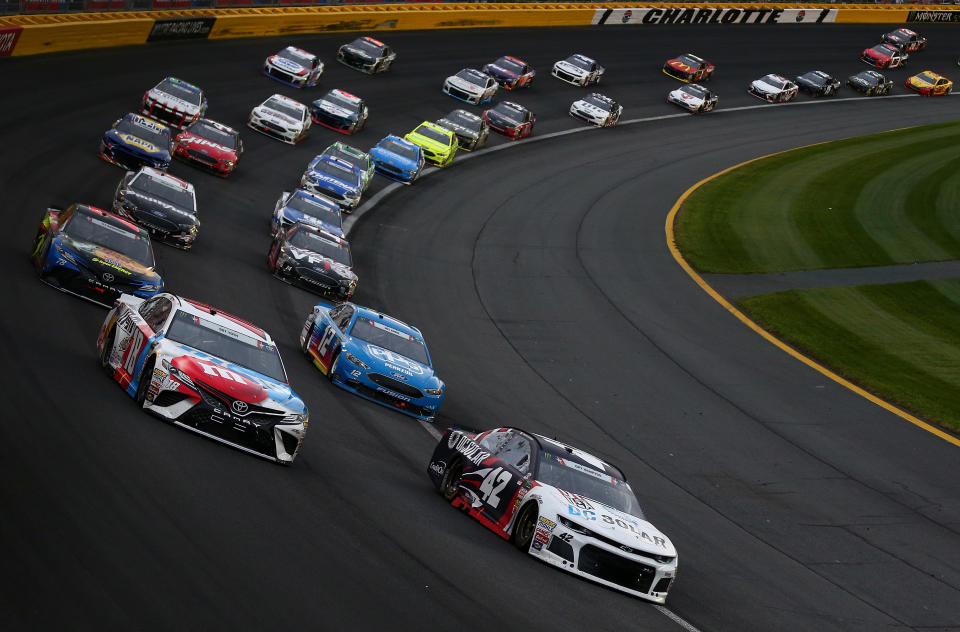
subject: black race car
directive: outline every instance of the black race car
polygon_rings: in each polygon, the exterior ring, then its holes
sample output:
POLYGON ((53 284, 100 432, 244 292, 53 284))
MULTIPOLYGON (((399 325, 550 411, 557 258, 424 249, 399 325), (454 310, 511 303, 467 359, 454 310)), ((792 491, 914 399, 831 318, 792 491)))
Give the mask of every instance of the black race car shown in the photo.
POLYGON ((49 208, 45 212, 34 242, 31 258, 42 280, 60 290, 108 307, 122 294, 131 294, 141 298, 149 298, 163 290, 164 284, 157 270, 149 233, 127 220, 104 210, 85 204, 73 204, 65 209, 49 208))
POLYGON ((358 278, 352 269, 352 260, 349 242, 344 239, 324 230, 299 222, 288 230, 278 232, 268 252, 268 263, 273 274, 282 280, 339 301, 350 300, 355 290, 358 278))
POLYGON ((489 134, 489 127, 482 118, 463 109, 456 109, 449 113, 443 118, 436 121, 438 125, 453 132, 457 136, 459 147, 464 150, 471 151, 481 148, 485 144, 489 134))
POLYGON ((883 35, 882 42, 891 45, 904 52, 913 52, 921 50, 927 45, 927 39, 914 31, 906 28, 900 28, 883 35))
POLYGON ((371 37, 365 36, 343 45, 339 48, 336 57, 338 61, 352 68, 371 74, 389 70, 396 57, 396 52, 382 42, 371 37))
POLYGON ((871 70, 866 70, 851 76, 847 80, 846 85, 868 96, 877 96, 889 94, 893 85, 892 81, 885 78, 881 73, 871 70))
POLYGON ((363 99, 346 91, 336 89, 332 89, 319 99, 312 102, 309 109, 313 122, 345 134, 353 134, 363 129, 368 117, 368 107, 363 99))
POLYGON ((113 211, 147 229, 156 239, 185 250, 190 249, 196 238, 200 225, 196 204, 195 191, 192 184, 161 171, 148 167, 143 167, 137 172, 128 171, 117 187, 113 203, 113 211))
POLYGON ((815 97, 836 95, 841 87, 841 82, 825 72, 818 70, 814 70, 796 77, 795 82, 798 86, 800 90, 806 92, 815 97))

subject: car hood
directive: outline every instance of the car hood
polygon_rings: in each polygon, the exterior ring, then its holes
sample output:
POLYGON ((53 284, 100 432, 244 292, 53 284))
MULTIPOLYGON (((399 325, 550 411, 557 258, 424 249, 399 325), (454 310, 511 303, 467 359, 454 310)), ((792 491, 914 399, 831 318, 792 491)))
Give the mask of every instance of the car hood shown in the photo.
POLYGON ((158 146, 146 140, 127 133, 122 133, 112 129, 106 132, 105 139, 117 143, 121 144, 128 148, 136 150, 144 154, 155 157, 169 157, 170 152, 168 148, 158 146))
POLYGON ((692 104, 702 104, 705 100, 680 89, 678 89, 671 92, 670 95, 673 99, 681 100, 684 102, 692 104))
POLYGON ((314 108, 321 109, 333 115, 348 119, 353 119, 357 118, 357 114, 332 102, 321 99, 313 101, 312 105, 314 108))
POLYGON ((542 494, 544 502, 541 509, 541 515, 548 516, 553 513, 616 543, 621 546, 659 556, 676 556, 677 552, 670 539, 652 524, 643 518, 631 515, 588 498, 544 484, 542 494))
POLYGON ((434 388, 438 386, 440 381, 431 367, 358 338, 349 338, 349 351, 371 366, 372 370, 380 372, 419 388, 434 388))
POLYGON ((593 104, 587 102, 583 100, 578 100, 572 105, 577 109, 590 115, 596 117, 605 117, 610 114, 610 112, 593 104))
POLYGON ((128 189, 124 194, 124 202, 129 201, 134 203, 137 209, 148 212, 162 218, 171 219, 175 221, 185 221, 192 224, 196 219, 196 214, 190 210, 176 206, 164 200, 133 189, 128 189))
POLYGON ((405 169, 417 169, 417 161, 379 147, 373 147, 370 152, 371 156, 377 160, 395 165, 405 169))
POLYGON ((446 82, 451 85, 470 92, 479 92, 483 91, 485 87, 463 79, 455 75, 447 77, 446 82))
POLYGON ((290 126, 301 125, 302 122, 281 112, 265 107, 259 106, 254 109, 254 113, 259 117, 276 123, 290 126))
POLYGON ((439 142, 414 132, 410 132, 404 136, 404 139, 421 146, 435 151, 444 152, 449 152, 452 148, 451 146, 445 145, 439 142))
POLYGON ((192 103, 170 94, 152 88, 148 93, 148 98, 161 104, 168 108, 186 112, 192 114, 197 114, 200 109, 200 105, 192 103))
POLYGON ((350 267, 334 260, 314 251, 301 249, 285 243, 283 247, 284 254, 294 260, 298 266, 304 266, 325 274, 332 274, 340 279, 350 281, 358 278, 350 267))
POLYGON ((273 65, 283 70, 292 74, 306 74, 308 68, 292 60, 278 55, 274 55, 269 58, 269 62, 273 65))
POLYGON ((323 229, 333 233, 339 236, 343 236, 343 232, 342 227, 322 220, 314 216, 290 207, 283 207, 280 212, 285 218, 292 222, 301 222, 311 226, 323 229))
POLYGON ((372 61, 376 58, 365 51, 359 48, 348 45, 341 46, 341 51, 350 53, 350 54, 360 58, 372 61))
POLYGON ((320 186, 341 194, 346 193, 360 193, 362 186, 362 182, 355 184, 347 182, 333 176, 313 170, 308 170, 306 176, 320 186))
POLYGON ((518 74, 494 64, 485 65, 482 71, 498 79, 514 79, 518 77, 518 74))
POLYGON ((554 68, 562 70, 566 72, 577 76, 581 76, 586 74, 589 72, 565 61, 559 61, 554 64, 554 68))
POLYGON ((778 87, 768 83, 762 79, 754 80, 751 85, 757 90, 762 92, 769 93, 777 93, 783 91, 784 88, 778 87))
POLYGON ((85 267, 99 276, 105 273, 113 274, 116 279, 122 281, 130 281, 137 280, 159 282, 160 278, 154 268, 148 267, 120 253, 94 243, 74 240, 62 234, 59 239, 60 243, 81 260, 85 267))
POLYGON ((518 128, 522 123, 506 117, 490 109, 487 113, 487 119, 491 122, 499 126, 503 127, 518 128))
POLYGON ((465 136, 471 138, 477 138, 479 134, 478 130, 471 129, 447 119, 439 119, 437 124, 456 133, 456 134, 465 136))
POLYGON ((224 146, 197 135, 187 132, 178 135, 177 140, 178 145, 186 147, 218 159, 231 160, 236 160, 237 156, 237 151, 224 146))

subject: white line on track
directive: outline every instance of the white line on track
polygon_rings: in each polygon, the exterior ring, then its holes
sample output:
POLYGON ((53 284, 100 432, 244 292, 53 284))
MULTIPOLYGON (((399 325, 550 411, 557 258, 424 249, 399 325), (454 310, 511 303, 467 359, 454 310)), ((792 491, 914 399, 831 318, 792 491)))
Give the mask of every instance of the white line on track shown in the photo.
MULTIPOLYGON (((809 100, 776 104, 766 103, 728 108, 711 112, 708 116, 725 113, 776 107, 806 106, 867 100, 919 97, 917 93, 880 97, 857 97, 809 100)), ((475 152, 461 153, 458 163, 483 155, 536 142, 576 133, 593 132, 603 129, 590 126, 581 126, 482 149, 475 152)), ((382 189, 343 221, 343 235, 347 236, 354 225, 362 216, 371 211, 385 198, 405 184, 394 182, 382 189)), ((687 632, 701 632, 697 628, 665 606, 654 604, 653 608, 673 621, 687 632)), ((618 126, 637 124, 669 119, 694 116, 685 112, 621 121, 618 126)), ((421 420, 420 424, 434 439, 439 440, 443 435, 433 424, 421 420)), ((421 174, 421 178, 429 177, 443 170, 431 167, 421 174)), ((959 92, 948 96, 958 96, 959 92)))

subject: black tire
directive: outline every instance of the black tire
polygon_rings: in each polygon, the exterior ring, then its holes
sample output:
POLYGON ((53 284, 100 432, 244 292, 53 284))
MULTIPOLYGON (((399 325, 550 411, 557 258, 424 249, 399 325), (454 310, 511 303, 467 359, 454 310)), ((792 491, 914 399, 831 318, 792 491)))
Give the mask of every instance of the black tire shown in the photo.
POLYGON ((150 357, 145 362, 140 374, 138 381, 138 385, 135 398, 138 406, 143 407, 146 400, 147 393, 151 380, 155 362, 154 357, 150 357))
POLYGON ((523 552, 527 552, 529 549, 534 536, 538 519, 538 505, 535 501, 529 503, 523 507, 515 523, 511 539, 515 546, 523 552))
POLYGON ((331 359, 330 368, 327 372, 327 379, 332 382, 335 369, 341 353, 342 348, 337 348, 334 352, 331 359))
POLYGON ((111 326, 110 330, 105 339, 103 347, 99 355, 99 361, 101 369, 109 376, 113 376, 113 370, 108 363, 109 357, 115 342, 115 326, 111 326))
POLYGON ((452 502, 458 494, 459 490, 458 486, 463 470, 462 462, 458 459, 451 463, 444 472, 440 486, 440 493, 447 502, 452 502))

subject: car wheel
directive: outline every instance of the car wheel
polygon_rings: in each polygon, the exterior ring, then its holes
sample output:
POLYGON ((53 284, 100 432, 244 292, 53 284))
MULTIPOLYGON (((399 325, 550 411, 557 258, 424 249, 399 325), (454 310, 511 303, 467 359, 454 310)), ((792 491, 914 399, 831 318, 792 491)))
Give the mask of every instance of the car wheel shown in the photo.
POLYGON ((138 406, 143 407, 145 402, 151 379, 154 367, 154 358, 152 357, 145 362, 138 379, 138 385, 135 398, 138 406))
POLYGON ((327 372, 327 377, 329 381, 333 381, 338 361, 341 354, 341 349, 337 349, 334 354, 331 360, 330 368, 327 372))
POLYGON ((315 323, 311 323, 309 328, 303 341, 300 346, 302 353, 306 354, 308 345, 310 340, 312 336, 312 333, 315 327, 315 323))
POLYGON ((449 465, 444 472, 441 482, 439 491, 445 500, 451 502, 455 499, 459 492, 459 484, 462 473, 462 462, 458 459, 449 465))
POLYGON ((115 341, 115 326, 111 326, 110 330, 105 339, 104 344, 99 356, 99 361, 101 369, 108 375, 112 377, 113 371, 109 364, 109 357, 112 351, 115 341))
POLYGON ((538 505, 535 500, 524 506, 514 526, 511 540, 518 549, 525 552, 529 550, 535 531, 538 518, 538 505))

